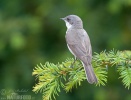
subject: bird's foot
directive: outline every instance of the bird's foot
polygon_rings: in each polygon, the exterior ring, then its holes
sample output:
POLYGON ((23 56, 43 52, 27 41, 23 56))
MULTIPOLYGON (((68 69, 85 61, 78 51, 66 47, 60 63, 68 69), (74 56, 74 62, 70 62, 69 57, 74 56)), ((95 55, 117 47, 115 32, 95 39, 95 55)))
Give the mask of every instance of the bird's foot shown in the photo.
POLYGON ((73 68, 74 68, 74 64, 73 63, 68 67, 73 68))
POLYGON ((106 65, 106 71, 108 71, 108 65, 106 65))
POLYGON ((75 61, 77 60, 76 56, 73 62, 73 64, 72 62, 70 68, 74 68, 75 61))

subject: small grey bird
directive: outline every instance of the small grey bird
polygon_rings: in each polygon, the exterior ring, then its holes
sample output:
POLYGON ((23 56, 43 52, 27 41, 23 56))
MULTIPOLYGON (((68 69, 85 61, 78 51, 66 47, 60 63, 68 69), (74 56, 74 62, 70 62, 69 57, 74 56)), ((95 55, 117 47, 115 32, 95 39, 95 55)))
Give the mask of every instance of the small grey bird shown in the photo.
POLYGON ((78 16, 74 15, 69 15, 64 18, 60 18, 65 21, 67 27, 66 36, 65 35, 66 39, 66 40, 68 48, 73 55, 81 61, 84 67, 87 79, 87 80, 90 84, 97 83, 97 79, 94 73, 94 72, 93 68, 91 64, 92 58, 92 49, 89 37, 85 30, 83 29, 83 25, 82 21, 78 16))

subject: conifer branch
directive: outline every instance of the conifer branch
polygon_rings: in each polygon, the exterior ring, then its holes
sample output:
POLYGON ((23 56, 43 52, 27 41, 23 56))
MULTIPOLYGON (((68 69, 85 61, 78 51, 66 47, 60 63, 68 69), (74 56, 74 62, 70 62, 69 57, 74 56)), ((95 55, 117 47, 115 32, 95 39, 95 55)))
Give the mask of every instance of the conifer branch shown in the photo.
MULTIPOLYGON (((43 93, 43 100, 52 100, 52 98, 56 99, 55 98, 56 95, 60 95, 58 94, 61 90, 62 87, 66 92, 68 92, 72 90, 72 88, 82 85, 82 81, 86 80, 85 72, 83 67, 80 61, 78 60, 72 65, 74 59, 70 58, 60 64, 59 63, 55 65, 55 64, 47 62, 44 65, 42 64, 37 65, 33 71, 33 73, 32 74, 36 76, 37 79, 38 77, 38 83, 33 87, 33 91, 37 93, 39 92, 43 93)), ((112 67, 112 66, 117 68, 117 72, 118 72, 120 76, 118 77, 122 79, 122 82, 125 87, 129 89, 131 84, 131 51, 117 51, 113 50, 108 52, 104 51, 99 54, 97 52, 93 57, 92 61, 92 65, 94 69, 94 71, 99 82, 94 85, 98 86, 102 85, 105 86, 107 82, 107 79, 108 67, 112 67)))

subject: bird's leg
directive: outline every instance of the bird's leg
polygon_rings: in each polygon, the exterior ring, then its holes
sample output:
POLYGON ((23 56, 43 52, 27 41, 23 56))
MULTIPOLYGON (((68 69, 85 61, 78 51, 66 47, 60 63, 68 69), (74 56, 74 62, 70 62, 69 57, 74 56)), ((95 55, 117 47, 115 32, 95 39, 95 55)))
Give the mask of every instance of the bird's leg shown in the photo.
MULTIPOLYGON (((106 67, 106 71, 108 71, 108 65, 104 66, 106 67)), ((115 68, 116 68, 116 67, 115 66, 115 68)))
POLYGON ((77 60, 76 56, 73 62, 70 67, 71 68, 75 67, 72 65, 74 65, 76 60, 77 60))

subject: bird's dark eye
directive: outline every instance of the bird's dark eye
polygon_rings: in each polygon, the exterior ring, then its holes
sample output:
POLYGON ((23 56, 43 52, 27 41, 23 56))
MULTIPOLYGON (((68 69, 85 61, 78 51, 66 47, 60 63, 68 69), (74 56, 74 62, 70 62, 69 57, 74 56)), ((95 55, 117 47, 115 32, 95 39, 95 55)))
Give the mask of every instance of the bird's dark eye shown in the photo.
POLYGON ((68 23, 70 20, 68 17, 67 19, 68 23))

